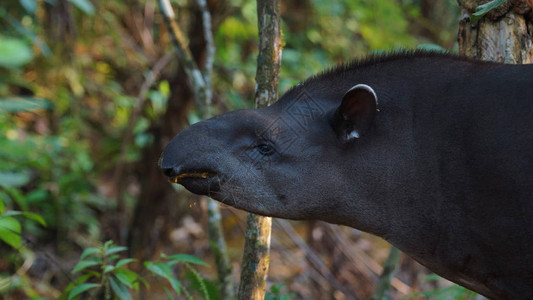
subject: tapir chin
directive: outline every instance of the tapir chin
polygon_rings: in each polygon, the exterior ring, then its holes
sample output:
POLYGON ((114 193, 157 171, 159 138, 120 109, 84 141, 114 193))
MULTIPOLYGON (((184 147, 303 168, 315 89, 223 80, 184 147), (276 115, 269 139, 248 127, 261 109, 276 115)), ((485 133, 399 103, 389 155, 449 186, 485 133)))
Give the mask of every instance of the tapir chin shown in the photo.
POLYGON ((533 299, 533 65, 513 65, 476 61, 451 55, 421 52, 403 52, 371 57, 334 68, 312 77, 292 88, 271 106, 259 109, 233 111, 190 126, 177 135, 164 150, 159 165, 172 182, 179 183, 193 193, 207 195, 223 203, 257 214, 289 219, 318 220, 349 226, 378 235, 439 275, 492 299, 533 299))

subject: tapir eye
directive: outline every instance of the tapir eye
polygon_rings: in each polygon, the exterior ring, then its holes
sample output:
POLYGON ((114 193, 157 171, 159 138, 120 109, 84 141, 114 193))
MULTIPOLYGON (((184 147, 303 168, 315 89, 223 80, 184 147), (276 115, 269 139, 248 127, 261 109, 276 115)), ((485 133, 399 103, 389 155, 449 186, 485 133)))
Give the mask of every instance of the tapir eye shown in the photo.
POLYGON ((262 155, 267 156, 272 155, 274 152, 274 150, 272 146, 263 143, 256 146, 257 149, 262 155))

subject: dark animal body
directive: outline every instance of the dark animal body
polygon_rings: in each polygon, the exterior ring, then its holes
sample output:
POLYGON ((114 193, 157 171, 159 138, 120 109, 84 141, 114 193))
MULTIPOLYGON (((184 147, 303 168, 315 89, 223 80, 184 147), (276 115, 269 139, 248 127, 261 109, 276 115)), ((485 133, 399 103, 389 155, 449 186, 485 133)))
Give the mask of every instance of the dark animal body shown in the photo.
POLYGON ((316 219, 357 228, 380 236, 441 276, 493 299, 533 299, 533 66, 480 62, 443 54, 412 52, 376 56, 332 69, 309 79, 288 91, 273 105, 263 109, 233 111, 193 125, 178 134, 167 146, 160 161, 160 167, 174 182, 178 182, 194 193, 207 195, 229 205, 262 215, 293 219, 316 219))

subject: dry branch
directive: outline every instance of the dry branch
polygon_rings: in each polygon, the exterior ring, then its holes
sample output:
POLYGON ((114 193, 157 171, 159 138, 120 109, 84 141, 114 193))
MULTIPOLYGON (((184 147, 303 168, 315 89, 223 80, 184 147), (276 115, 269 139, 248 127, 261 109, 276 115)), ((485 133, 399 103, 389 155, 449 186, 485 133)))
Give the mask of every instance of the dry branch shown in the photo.
POLYGON ((159 0, 159 6, 170 33, 179 60, 190 82, 194 92, 194 96, 196 103, 200 109, 204 108, 206 96, 206 85, 205 80, 190 52, 187 41, 178 24, 174 19, 175 15, 169 0, 159 0))
MULTIPOLYGON (((201 111, 201 118, 207 118, 212 117, 212 100, 211 79, 215 50, 215 46, 213 40, 211 24, 211 17, 205 0, 199 0, 198 4, 202 14, 202 21, 207 54, 205 66, 203 68, 203 74, 199 69, 190 52, 187 41, 181 31, 180 27, 174 19, 174 13, 168 0, 159 0, 159 6, 169 30, 176 50, 177 55, 192 86, 195 99, 201 111)), ((232 299, 235 297, 233 288, 234 286, 231 276, 231 267, 228 256, 226 244, 221 225, 221 215, 219 205, 213 200, 205 197, 207 202, 208 226, 209 243, 214 256, 217 269, 219 291, 221 299, 232 299)))
MULTIPOLYGON (((256 108, 267 106, 277 99, 278 93, 279 70, 281 63, 281 42, 279 8, 279 0, 257 0, 259 39, 259 52, 257 62, 255 104, 256 108)), ((245 236, 245 245, 238 299, 264 299, 270 256, 271 218, 248 214, 247 219, 247 228, 245 236)))

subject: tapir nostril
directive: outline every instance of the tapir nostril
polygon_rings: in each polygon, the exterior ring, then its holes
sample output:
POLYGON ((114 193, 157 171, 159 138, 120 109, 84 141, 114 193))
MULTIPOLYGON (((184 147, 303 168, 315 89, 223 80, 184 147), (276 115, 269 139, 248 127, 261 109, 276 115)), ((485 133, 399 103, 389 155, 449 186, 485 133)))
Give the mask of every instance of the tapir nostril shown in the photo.
POLYGON ((172 168, 163 168, 162 170, 165 175, 170 178, 175 177, 179 174, 177 168, 170 167, 172 168))

